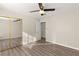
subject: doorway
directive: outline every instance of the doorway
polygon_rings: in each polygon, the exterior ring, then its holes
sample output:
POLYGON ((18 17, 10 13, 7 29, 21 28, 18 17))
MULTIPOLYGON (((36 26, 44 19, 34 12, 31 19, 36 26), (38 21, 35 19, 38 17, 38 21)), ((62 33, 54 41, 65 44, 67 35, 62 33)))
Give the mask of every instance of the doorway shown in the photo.
POLYGON ((46 41, 46 22, 41 22, 41 41, 44 42, 46 41))

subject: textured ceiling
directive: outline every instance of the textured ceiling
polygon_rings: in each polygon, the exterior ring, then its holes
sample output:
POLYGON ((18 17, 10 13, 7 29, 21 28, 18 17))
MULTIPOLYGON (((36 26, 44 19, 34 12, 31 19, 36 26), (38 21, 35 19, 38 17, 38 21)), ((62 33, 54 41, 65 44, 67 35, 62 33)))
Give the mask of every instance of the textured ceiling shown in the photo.
MULTIPOLYGON (((29 15, 33 17, 40 18, 41 17, 39 13, 40 12, 31 13, 29 12, 35 10, 39 10, 38 4, 36 3, 17 3, 19 4, 16 3, 14 4, 0 4, 0 11, 1 13, 3 9, 4 13, 5 11, 9 11, 15 13, 27 16, 28 15, 29 15)), ((79 4, 77 3, 44 3, 44 8, 55 8, 57 10, 53 12, 46 12, 45 18, 46 17, 47 17, 51 15, 54 15, 54 13, 61 12, 69 12, 73 11, 71 12, 79 11, 79 4)))

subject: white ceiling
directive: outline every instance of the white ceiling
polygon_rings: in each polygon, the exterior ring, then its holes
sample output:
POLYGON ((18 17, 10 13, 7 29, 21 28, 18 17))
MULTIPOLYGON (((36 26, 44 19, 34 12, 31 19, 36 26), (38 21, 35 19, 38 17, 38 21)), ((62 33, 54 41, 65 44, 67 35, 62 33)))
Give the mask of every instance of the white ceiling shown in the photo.
MULTIPOLYGON (((35 10, 39 10, 38 4, 36 3, 16 3, 14 4, 0 4, 0 12, 2 10, 6 11, 7 10, 11 12, 17 13, 18 14, 25 15, 25 16, 29 15, 33 17, 40 18, 41 17, 39 13, 40 12, 31 13, 29 12, 35 10)), ((46 17, 50 15, 54 15, 52 14, 59 12, 64 12, 62 11, 66 12, 70 12, 73 11, 71 12, 79 11, 79 4, 77 3, 44 3, 44 8, 55 8, 57 10, 53 12, 46 12, 47 15, 44 16, 46 17)))

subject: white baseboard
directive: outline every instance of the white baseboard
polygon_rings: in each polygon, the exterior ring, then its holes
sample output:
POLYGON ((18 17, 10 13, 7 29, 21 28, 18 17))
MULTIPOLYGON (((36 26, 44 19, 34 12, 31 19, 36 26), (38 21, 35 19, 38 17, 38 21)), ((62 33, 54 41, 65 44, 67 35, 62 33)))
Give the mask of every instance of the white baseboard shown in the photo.
POLYGON ((77 48, 66 45, 55 42, 52 43, 55 44, 60 45, 66 47, 67 47, 72 49, 79 50, 79 48, 77 48))

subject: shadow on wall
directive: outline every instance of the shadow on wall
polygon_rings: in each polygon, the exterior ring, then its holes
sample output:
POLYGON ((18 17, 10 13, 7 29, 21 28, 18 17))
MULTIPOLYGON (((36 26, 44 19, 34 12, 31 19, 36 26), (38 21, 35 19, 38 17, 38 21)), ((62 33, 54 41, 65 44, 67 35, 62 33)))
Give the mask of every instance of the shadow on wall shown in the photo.
POLYGON ((28 33, 23 32, 22 36, 23 35, 22 43, 23 45, 36 41, 36 37, 33 36, 28 34, 28 33))

